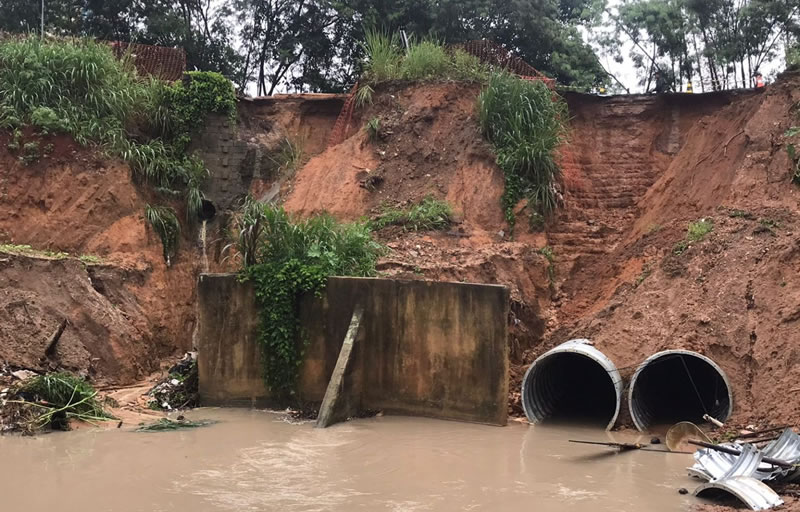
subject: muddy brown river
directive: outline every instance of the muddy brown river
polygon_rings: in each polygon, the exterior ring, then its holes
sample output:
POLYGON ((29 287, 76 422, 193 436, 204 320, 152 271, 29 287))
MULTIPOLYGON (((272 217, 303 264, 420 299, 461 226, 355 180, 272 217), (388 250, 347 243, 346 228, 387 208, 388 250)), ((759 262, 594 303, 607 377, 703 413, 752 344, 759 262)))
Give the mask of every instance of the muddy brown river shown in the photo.
POLYGON ((2 510, 78 512, 95 511, 136 512, 241 511, 498 511, 513 510, 601 512, 688 510, 697 499, 677 494, 680 487, 694 488, 684 471, 692 456, 643 452, 611 453, 604 448, 567 443, 568 438, 623 441, 648 440, 591 429, 531 426, 513 423, 503 428, 415 418, 386 417, 358 420, 321 430, 309 423, 289 424, 278 414, 262 411, 201 409, 190 412, 189 417, 219 419, 219 424, 193 430, 147 433, 118 430, 85 430, 32 437, 0 436, 0 501, 2 510))

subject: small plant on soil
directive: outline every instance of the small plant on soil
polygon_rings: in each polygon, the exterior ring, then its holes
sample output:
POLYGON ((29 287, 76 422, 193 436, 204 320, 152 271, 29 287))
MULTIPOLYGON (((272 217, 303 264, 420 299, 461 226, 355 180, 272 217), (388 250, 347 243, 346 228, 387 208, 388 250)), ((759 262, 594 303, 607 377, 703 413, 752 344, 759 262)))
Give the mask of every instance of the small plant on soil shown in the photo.
POLYGON ((544 257, 548 262, 548 266, 547 270, 549 282, 550 282, 551 286, 555 284, 555 280, 556 276, 555 271, 555 256, 554 252, 550 246, 544 246, 538 250, 538 253, 544 257))
POLYGON ((695 242, 703 240, 709 233, 713 231, 713 221, 709 219, 701 219, 701 220, 691 223, 688 228, 687 239, 691 242, 695 242))
POLYGON ((177 251, 180 233, 180 224, 173 208, 162 206, 152 206, 148 204, 145 207, 145 217, 147 221, 160 238, 162 243, 164 259, 169 267, 172 259, 177 251))
POLYGON ((407 230, 414 231, 445 230, 452 224, 453 214, 451 206, 445 201, 439 200, 432 197, 427 197, 405 209, 395 208, 384 206, 380 214, 371 222, 374 229, 381 229, 390 225, 402 226, 407 230))
POLYGON ((78 259, 82 262, 86 264, 98 264, 102 262, 102 259, 98 256, 90 254, 82 254, 84 255, 80 255, 78 259))
POLYGON ((241 279, 253 283, 260 312, 260 320, 257 338, 261 348, 265 383, 277 399, 290 400, 294 392, 305 345, 299 329, 298 312, 301 298, 308 294, 320 294, 323 290, 328 276, 372 276, 383 247, 372 238, 369 226, 361 223, 343 224, 326 214, 303 220, 291 219, 283 208, 250 200, 245 206, 249 211, 240 217, 240 231, 246 234, 247 243, 255 247, 251 258, 245 258, 241 279))
POLYGON ((652 266, 648 263, 643 266, 642 271, 637 278, 634 284, 635 287, 639 287, 652 273, 652 266))
POLYGON ((368 84, 364 84, 357 89, 355 96, 355 104, 356 108, 360 109, 364 107, 373 103, 373 97, 374 89, 368 84))
POLYGON ((36 162, 41 158, 42 154, 41 154, 39 142, 35 141, 24 143, 22 149, 22 153, 18 159, 26 165, 29 165, 36 162))
POLYGON ((565 120, 567 115, 565 104, 542 81, 526 81, 508 73, 492 73, 487 88, 479 94, 478 105, 479 119, 484 135, 494 145, 498 165, 505 175, 505 190, 501 201, 508 222, 512 230, 515 222, 514 209, 522 198, 528 198, 528 207, 546 217, 556 208, 558 200, 557 183, 562 175, 556 159, 556 150, 566 138, 565 120))
POLYGON ((742 218, 748 220, 752 220, 756 217, 752 213, 739 209, 732 209, 728 211, 728 216, 732 218, 742 218))
POLYGON ((690 223, 687 230, 687 235, 686 239, 681 241, 676 244, 673 250, 674 254, 679 255, 683 254, 692 244, 703 240, 707 235, 713 231, 713 221, 710 219, 701 219, 697 221, 690 223))
POLYGON ((381 124, 379 118, 373 116, 367 123, 365 127, 368 137, 371 142, 376 142, 380 135, 381 124))
POLYGON ((65 372, 59 372, 35 377, 22 383, 13 393, 14 398, 6 401, 6 407, 12 406, 12 423, 24 432, 32 433, 49 428, 56 430, 69 430, 69 419, 77 419, 89 422, 102 421, 115 418, 105 411, 102 405, 96 398, 97 392, 83 379, 65 372))
POLYGON ((453 78, 457 80, 480 82, 486 82, 489 77, 490 71, 489 67, 478 58, 460 49, 456 49, 452 54, 452 70, 453 78))

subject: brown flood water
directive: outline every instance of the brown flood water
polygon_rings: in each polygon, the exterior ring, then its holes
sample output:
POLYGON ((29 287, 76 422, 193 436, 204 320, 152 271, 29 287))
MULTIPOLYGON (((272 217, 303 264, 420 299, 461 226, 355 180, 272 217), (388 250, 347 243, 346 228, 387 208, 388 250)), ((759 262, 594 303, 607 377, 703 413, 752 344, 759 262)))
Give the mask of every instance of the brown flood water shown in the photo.
POLYGON ((0 436, 0 509, 11 511, 112 511, 116 512, 255 511, 497 511, 514 510, 600 512, 688 510, 695 499, 677 494, 678 487, 694 487, 684 471, 692 456, 641 452, 609 453, 606 448, 567 443, 567 438, 631 441, 637 437, 571 427, 534 427, 515 423, 503 428, 415 418, 387 417, 358 420, 321 430, 308 423, 289 425, 280 414, 258 411, 201 408, 190 413, 190 418, 217 418, 221 423, 204 428, 160 433, 137 433, 124 430, 85 430, 27 438, 16 436, 0 436))

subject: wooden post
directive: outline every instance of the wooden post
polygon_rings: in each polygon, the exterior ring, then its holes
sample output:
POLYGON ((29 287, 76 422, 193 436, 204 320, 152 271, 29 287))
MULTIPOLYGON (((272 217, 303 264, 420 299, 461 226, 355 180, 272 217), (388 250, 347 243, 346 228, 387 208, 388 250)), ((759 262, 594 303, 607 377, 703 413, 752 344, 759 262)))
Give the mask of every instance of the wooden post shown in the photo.
POLYGON ((354 310, 348 330, 346 335, 335 367, 331 378, 328 384, 318 416, 316 424, 316 427, 325 428, 341 420, 335 414, 342 401, 343 382, 346 371, 351 359, 353 348, 358 332, 363 314, 363 305, 357 304, 354 310))

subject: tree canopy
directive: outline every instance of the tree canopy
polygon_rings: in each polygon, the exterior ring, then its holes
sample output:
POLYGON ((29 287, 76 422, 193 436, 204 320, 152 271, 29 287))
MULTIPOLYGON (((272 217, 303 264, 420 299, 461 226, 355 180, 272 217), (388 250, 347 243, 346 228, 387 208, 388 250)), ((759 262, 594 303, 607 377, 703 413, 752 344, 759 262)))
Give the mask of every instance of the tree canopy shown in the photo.
MULTIPOLYGON (((242 90, 248 85, 259 94, 270 94, 278 90, 307 91, 334 91, 346 89, 360 76, 364 30, 369 27, 433 38, 448 44, 487 38, 503 45, 541 71, 557 79, 559 83, 586 89, 609 83, 609 77, 591 46, 586 43, 586 34, 601 44, 603 51, 619 59, 624 43, 633 44, 631 57, 647 87, 657 66, 673 78, 677 88, 694 79, 708 89, 747 85, 759 67, 777 57, 779 50, 796 45, 800 10, 797 0, 622 0, 610 9, 605 0, 232 0, 224 2, 213 0, 45 0, 45 31, 58 36, 81 36, 185 48, 189 69, 219 71, 233 80, 242 90)), ((16 33, 39 31, 41 9, 39 1, 0 0, 0 31, 16 33)))
POLYGON ((788 49, 795 45, 800 31, 800 4, 795 0, 623 0, 615 10, 608 9, 606 13, 609 29, 600 40, 603 47, 618 59, 622 41, 628 40, 634 45, 630 56, 635 66, 641 71, 642 83, 649 88, 656 67, 669 76, 678 91, 690 80, 705 90, 752 86, 755 74, 767 63, 780 56, 780 50, 788 49))

